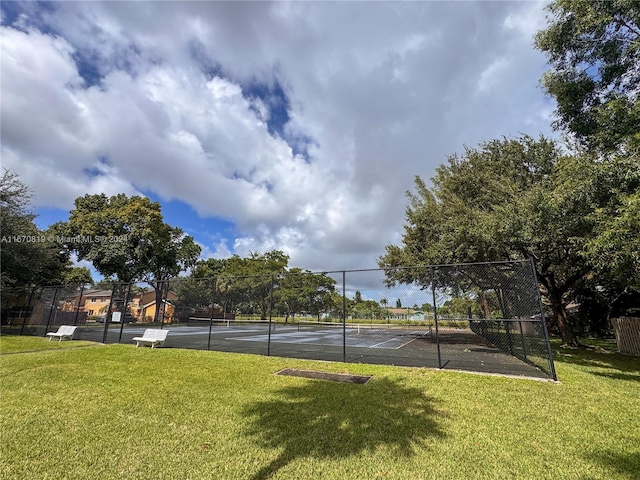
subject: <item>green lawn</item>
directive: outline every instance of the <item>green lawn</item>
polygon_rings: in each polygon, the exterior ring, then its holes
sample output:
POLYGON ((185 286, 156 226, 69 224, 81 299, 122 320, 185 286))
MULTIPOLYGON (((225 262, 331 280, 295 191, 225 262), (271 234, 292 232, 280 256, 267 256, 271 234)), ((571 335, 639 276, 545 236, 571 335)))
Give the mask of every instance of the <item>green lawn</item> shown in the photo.
POLYGON ((49 342, 44 338, 4 336, 1 340, 1 479, 163 478, 168 479, 425 479, 429 478, 564 479, 633 479, 640 471, 640 359, 611 353, 598 345, 587 350, 557 349, 557 369, 561 383, 506 378, 421 369, 319 362, 177 349, 137 349, 130 345, 76 347, 87 342, 49 342), (375 375, 368 385, 345 384, 272 375, 284 367, 375 375))
POLYGON ((95 342, 83 341, 64 341, 60 342, 56 339, 50 340, 47 338, 32 336, 6 336, 4 335, 0 337, 0 354, 21 353, 60 349, 75 348, 83 346, 95 346, 95 342))

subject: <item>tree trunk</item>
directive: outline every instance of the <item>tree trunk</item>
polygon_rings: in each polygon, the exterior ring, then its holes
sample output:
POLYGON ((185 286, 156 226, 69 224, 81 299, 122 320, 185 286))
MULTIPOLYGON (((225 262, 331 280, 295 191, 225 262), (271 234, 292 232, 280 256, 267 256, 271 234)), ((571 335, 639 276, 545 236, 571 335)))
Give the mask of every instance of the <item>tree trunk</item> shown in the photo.
POLYGON ((485 295, 484 291, 480 291, 479 294, 481 310, 483 314, 485 319, 487 319, 491 318, 491 313, 489 305, 485 295))
POLYGON ((575 284, 581 277, 584 273, 575 274, 572 278, 565 280, 564 284, 559 286, 557 283, 553 272, 548 271, 544 274, 536 270, 538 280, 541 285, 541 293, 550 303, 553 311, 552 326, 556 328, 561 337, 563 346, 581 346, 569 322, 563 299, 563 293, 570 286, 575 284))
POLYGON ((161 309, 163 306, 162 297, 163 289, 163 285, 159 283, 154 283, 153 286, 155 290, 155 309, 153 323, 157 323, 160 315, 161 309))
POLYGON ((561 295, 555 292, 550 293, 549 298, 553 312, 553 320, 559 331, 562 341, 562 346, 579 346, 579 344, 576 336, 568 321, 566 310, 562 301, 561 295))

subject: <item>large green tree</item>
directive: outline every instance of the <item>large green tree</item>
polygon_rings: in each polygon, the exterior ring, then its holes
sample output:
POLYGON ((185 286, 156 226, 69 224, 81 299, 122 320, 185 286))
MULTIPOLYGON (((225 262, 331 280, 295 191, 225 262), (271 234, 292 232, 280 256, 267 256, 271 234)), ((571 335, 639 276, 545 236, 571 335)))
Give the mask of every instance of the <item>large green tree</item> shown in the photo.
POLYGON ((298 268, 288 268, 289 257, 283 251, 273 250, 263 254, 252 252, 246 257, 242 257, 237 254, 225 259, 208 259, 199 261, 181 287, 181 298, 190 299, 198 298, 200 305, 209 304, 213 295, 216 303, 221 305, 226 313, 231 313, 239 310, 243 313, 259 313, 262 319, 266 319, 272 306, 288 320, 294 320, 296 315, 302 312, 307 312, 318 316, 336 309, 334 303, 335 281, 325 274, 312 272, 298 268), (206 283, 207 278, 215 281, 206 283), (215 291, 211 290, 214 283, 215 291))
POLYGON ((211 278, 215 276, 215 300, 224 307, 225 313, 229 313, 238 309, 245 313, 259 312, 262 319, 267 319, 271 302, 272 289, 275 284, 275 279, 278 274, 285 272, 288 264, 289 257, 281 251, 274 250, 262 254, 251 252, 248 257, 241 257, 237 254, 225 259, 212 259, 202 260, 196 264, 190 276, 193 279, 211 278))
POLYGON ((591 168, 590 183, 584 190, 596 192, 593 202, 595 207, 591 214, 594 225, 594 234, 586 243, 585 253, 588 259, 610 280, 623 287, 628 287, 640 291, 640 158, 634 155, 627 156, 617 155, 609 160, 595 163, 591 168))
POLYGON ((23 238, 40 238, 40 233, 34 222, 35 215, 29 211, 29 207, 32 194, 28 186, 19 180, 18 176, 14 171, 5 170, 0 181, 0 226, 2 238, 2 243, 0 251, 1 259, 1 270, 0 281, 3 290, 11 286, 24 286, 41 279, 38 265, 43 255, 38 241, 22 241, 23 238))
POLYGON ((75 285, 92 282, 91 274, 86 267, 74 267, 67 251, 61 248, 56 230, 51 228, 44 231, 39 230, 34 221, 36 216, 30 209, 32 193, 28 185, 21 181, 17 173, 6 169, 0 179, 0 233, 3 241, 0 247, 1 264, 0 283, 5 296, 10 288, 20 289, 35 285, 75 285))
POLYGON ((304 299, 305 297, 304 290, 307 285, 305 281, 307 272, 299 268, 291 268, 286 275, 281 275, 278 279, 278 287, 274 293, 274 301, 277 312, 285 314, 285 323, 288 323, 289 319, 294 323, 296 314, 304 311, 304 299))
POLYGON ((289 256, 281 251, 275 250, 262 254, 251 252, 248 257, 242 258, 236 255, 228 259, 224 271, 224 275, 236 277, 231 280, 237 285, 241 286, 248 300, 248 305, 251 311, 258 310, 262 320, 267 318, 272 300, 272 294, 275 283, 275 275, 285 272, 288 264, 289 256))
POLYGON ((322 314, 326 314, 334 310, 335 305, 333 293, 335 292, 335 280, 325 274, 309 274, 305 279, 306 286, 305 291, 305 303, 309 313, 315 315, 320 322, 322 314))
POLYGON ((374 300, 364 300, 354 305, 351 311, 352 318, 361 319, 381 319, 385 314, 379 303, 374 300))
POLYGON ((321 315, 338 309, 334 298, 335 288, 335 280, 323 273, 316 273, 298 268, 292 268, 278 277, 276 287, 274 291, 274 300, 277 310, 285 314, 285 322, 290 318, 294 322, 296 314, 305 312, 316 315, 320 321, 321 315))
POLYGON ((408 193, 409 203, 401 246, 389 245, 379 262, 397 281, 426 283, 426 278, 416 278, 412 269, 395 271, 392 267, 416 265, 505 260, 527 258, 534 260, 542 294, 553 310, 553 323, 560 333, 565 344, 577 344, 576 337, 567 317, 566 306, 574 297, 575 290, 594 271, 582 255, 586 240, 594 229, 594 219, 588 214, 592 211, 587 195, 570 183, 582 181, 574 175, 581 172, 580 163, 573 157, 563 155, 554 142, 543 137, 536 139, 525 136, 517 139, 496 140, 483 143, 477 148, 467 148, 462 156, 450 156, 447 164, 439 167, 429 189, 421 178, 415 177, 416 193, 408 193))
POLYGON ((66 248, 70 251, 76 252, 78 259, 91 261, 98 272, 107 277, 114 277, 120 281, 143 281, 148 283, 156 290, 156 319, 161 315, 169 279, 196 264, 201 248, 179 228, 170 226, 163 221, 160 204, 139 196, 129 197, 123 194, 108 197, 104 194, 79 196, 75 201, 75 208, 70 213, 69 221, 54 226, 67 234, 66 248))
POLYGON ((588 262, 595 267, 595 273, 585 285, 580 303, 585 307, 581 309, 581 315, 596 333, 606 331, 609 324, 609 317, 628 314, 637 315, 640 310, 640 161, 632 155, 615 155, 606 160, 592 163, 581 168, 587 171, 586 179, 579 186, 581 192, 591 192, 588 201, 594 206, 588 217, 594 226, 592 233, 586 240, 583 255, 588 262), (600 311, 604 312, 603 318, 595 318, 595 313, 587 317, 589 304, 594 312, 600 311))
MULTIPOLYGON (((594 227, 593 235, 586 239, 582 253, 585 259, 597 269, 581 291, 581 316, 586 315, 590 303, 600 303, 599 309, 612 314, 620 314, 627 308, 640 310, 637 300, 640 290, 640 154, 640 4, 635 0, 588 1, 584 0, 556 0, 547 5, 549 25, 535 36, 535 45, 548 56, 551 68, 542 79, 543 87, 557 102, 555 127, 569 135, 578 151, 585 153, 599 161, 574 162, 573 176, 567 175, 566 190, 580 190, 592 207, 587 217, 594 227)), ((608 323, 607 318, 599 322, 598 330, 608 323)))
POLYGON ((546 54, 552 68, 544 76, 542 82, 545 89, 557 102, 557 113, 556 127, 569 133, 582 145, 593 151, 605 152, 625 150, 638 150, 640 146, 640 3, 636 0, 611 0, 603 1, 581 0, 555 0, 547 6, 549 23, 547 28, 537 33, 535 40, 536 47, 546 54))

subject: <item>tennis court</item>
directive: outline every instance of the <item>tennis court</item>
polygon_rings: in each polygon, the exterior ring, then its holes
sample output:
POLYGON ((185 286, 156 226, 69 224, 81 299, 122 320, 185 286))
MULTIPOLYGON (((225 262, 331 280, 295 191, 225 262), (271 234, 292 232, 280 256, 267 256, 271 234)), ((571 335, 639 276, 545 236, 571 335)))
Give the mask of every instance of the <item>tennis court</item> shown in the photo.
MULTIPOLYGON (((170 330, 164 347, 211 350, 308 359, 450 369, 555 379, 554 366, 532 262, 514 261, 481 264, 410 267, 393 275, 410 280, 390 282, 389 273, 379 269, 314 273, 310 272, 241 277, 179 278, 169 280, 157 290, 165 297, 158 310, 154 303, 141 303, 141 293, 134 295, 132 283, 116 283, 101 304, 103 324, 95 323, 96 292, 84 291, 84 287, 38 287, 24 293, 10 311, 3 331, 43 336, 57 325, 69 324, 78 326, 75 338, 106 343, 133 343, 133 337, 141 336, 148 326, 170 330)), ((144 295, 157 300, 148 290, 144 295)))
MULTIPOLYGON (((433 326, 378 324, 346 324, 318 322, 301 322, 286 324, 264 321, 196 321, 186 325, 164 325, 169 332, 164 348, 184 348, 321 360, 449 369, 541 378, 548 378, 547 374, 529 362, 523 361, 488 342, 468 329, 454 328, 440 328, 437 339, 433 326)), ((144 334, 145 327, 133 325, 122 325, 110 324, 107 335, 107 343, 134 343, 131 338, 144 334)), ((104 329, 85 326, 78 328, 75 339, 102 341, 104 329)))
MULTIPOLYGON (((291 325, 274 323, 270 327, 268 321, 217 321, 208 326, 163 326, 170 331, 170 337, 189 337, 185 339, 176 338, 175 342, 188 349, 190 345, 198 345, 211 335, 218 342, 238 342, 279 343, 299 345, 314 344, 324 346, 339 347, 343 345, 343 332, 347 347, 373 348, 397 350, 406 346, 418 338, 432 335, 431 327, 409 327, 405 328, 360 324, 350 324, 345 326, 344 333, 342 324, 323 324, 319 322, 299 322, 291 325)), ((122 340, 144 334, 145 327, 125 326, 122 330, 122 340)), ((103 335, 102 329, 80 327, 80 333, 84 339, 103 335)), ((108 331, 108 340, 120 336, 120 326, 112 325, 108 331)))

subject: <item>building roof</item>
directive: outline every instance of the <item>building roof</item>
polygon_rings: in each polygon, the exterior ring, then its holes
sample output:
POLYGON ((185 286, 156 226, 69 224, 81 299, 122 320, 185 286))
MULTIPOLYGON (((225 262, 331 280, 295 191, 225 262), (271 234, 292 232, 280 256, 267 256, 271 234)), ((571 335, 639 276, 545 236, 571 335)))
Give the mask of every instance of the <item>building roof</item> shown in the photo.
POLYGON ((387 308, 386 310, 391 313, 398 315, 405 315, 420 314, 424 314, 424 312, 410 307, 406 308, 402 307, 403 308, 387 308))
POLYGON ((112 291, 110 290, 96 290, 92 291, 89 291, 83 292, 82 296, 85 297, 111 297, 112 291))

